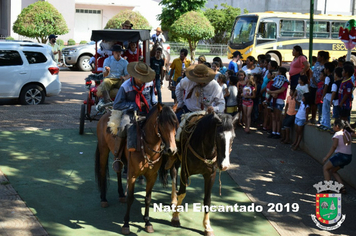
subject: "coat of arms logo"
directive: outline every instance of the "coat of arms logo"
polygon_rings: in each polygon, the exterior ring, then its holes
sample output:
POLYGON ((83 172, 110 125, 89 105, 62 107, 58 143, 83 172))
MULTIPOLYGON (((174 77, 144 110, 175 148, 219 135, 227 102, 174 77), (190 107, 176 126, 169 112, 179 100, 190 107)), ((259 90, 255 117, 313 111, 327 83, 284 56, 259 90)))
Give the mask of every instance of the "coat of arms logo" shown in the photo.
POLYGON ((344 186, 338 182, 328 181, 322 181, 312 186, 317 189, 316 200, 316 214, 311 215, 312 219, 318 228, 330 231, 339 228, 344 221, 347 215, 342 215, 341 208, 341 198, 340 189, 344 186))

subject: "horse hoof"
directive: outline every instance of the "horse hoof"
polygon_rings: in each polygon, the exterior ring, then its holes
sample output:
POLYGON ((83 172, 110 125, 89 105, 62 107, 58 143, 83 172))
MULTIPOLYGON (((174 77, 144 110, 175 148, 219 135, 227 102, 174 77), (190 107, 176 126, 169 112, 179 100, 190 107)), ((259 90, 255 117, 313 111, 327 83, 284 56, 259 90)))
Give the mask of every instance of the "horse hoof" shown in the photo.
POLYGON ((109 206, 108 202, 101 202, 101 207, 103 208, 107 208, 109 206))
POLYGON ((130 230, 129 227, 122 227, 122 233, 123 235, 127 235, 130 234, 130 230))
POLYGON ((153 233, 154 231, 153 226, 151 225, 149 226, 145 226, 145 231, 149 233, 153 233))
POLYGON ((204 231, 204 235, 207 236, 214 236, 214 232, 212 231, 204 231))
POLYGON ((172 226, 175 227, 180 227, 180 221, 178 220, 172 219, 171 222, 172 226))
POLYGON ((126 203, 126 197, 119 197, 119 202, 122 203, 126 203))

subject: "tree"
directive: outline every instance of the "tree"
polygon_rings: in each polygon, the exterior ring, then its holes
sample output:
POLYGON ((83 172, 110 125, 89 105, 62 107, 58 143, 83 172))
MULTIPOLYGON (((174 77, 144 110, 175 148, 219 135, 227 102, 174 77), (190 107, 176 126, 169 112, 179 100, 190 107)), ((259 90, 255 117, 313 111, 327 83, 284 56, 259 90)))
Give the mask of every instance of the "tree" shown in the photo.
POLYGON ((34 3, 23 9, 15 22, 13 26, 13 31, 18 34, 32 38, 36 38, 38 42, 46 43, 47 39, 50 34, 61 35, 65 34, 69 32, 66 22, 61 14, 54 6, 47 2, 39 1, 34 3))
MULTIPOLYGON (((223 44, 227 44, 228 40, 230 39, 231 33, 232 28, 236 17, 241 14, 241 9, 239 8, 235 8, 224 3, 220 5, 224 8, 220 9, 217 9, 218 5, 215 5, 213 9, 205 9, 207 10, 203 13, 209 20, 212 25, 215 29, 214 36, 213 38, 207 40, 207 43, 212 44, 216 43, 223 44)), ((244 14, 245 13, 249 12, 245 9, 244 10, 244 14)))
POLYGON ((158 15, 158 20, 162 21, 161 22, 161 29, 168 32, 171 26, 179 17, 185 13, 190 11, 194 11, 200 9, 204 7, 207 0, 163 0, 158 4, 163 6, 162 9, 162 13, 158 15))
POLYGON ((148 20, 138 12, 137 12, 130 10, 125 10, 120 12, 116 15, 111 18, 107 23, 105 27, 105 29, 120 29, 123 23, 127 20, 129 20, 133 25, 132 29, 147 29, 151 30, 151 26, 149 24, 148 20))
POLYGON ((172 25, 171 29, 175 35, 176 35, 189 43, 192 61, 194 61, 195 56, 195 52, 197 45, 198 41, 201 40, 213 37, 214 33, 214 27, 210 23, 208 19, 204 16, 202 12, 191 11, 184 14, 176 21, 172 25))

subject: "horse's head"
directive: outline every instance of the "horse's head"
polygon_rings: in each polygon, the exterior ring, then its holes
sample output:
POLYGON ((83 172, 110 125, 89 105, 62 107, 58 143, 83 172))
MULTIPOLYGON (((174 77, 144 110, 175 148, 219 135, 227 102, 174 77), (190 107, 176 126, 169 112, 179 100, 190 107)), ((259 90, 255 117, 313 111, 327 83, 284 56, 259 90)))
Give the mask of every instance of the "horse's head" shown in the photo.
POLYGON ((175 138, 176 133, 178 126, 179 125, 178 120, 174 111, 176 109, 176 105, 172 108, 168 106, 164 106, 159 103, 157 106, 157 110, 159 111, 159 114, 157 118, 158 123, 157 130, 158 133, 161 137, 162 141, 164 144, 164 154, 169 155, 169 156, 173 155, 177 152, 177 148, 175 138))
POLYGON ((223 171, 227 170, 230 165, 230 154, 232 149, 232 145, 235 135, 235 125, 237 120, 237 116, 233 117, 231 115, 225 114, 214 114, 213 118, 217 125, 216 126, 216 132, 215 137, 217 157, 217 164, 219 169, 223 171))

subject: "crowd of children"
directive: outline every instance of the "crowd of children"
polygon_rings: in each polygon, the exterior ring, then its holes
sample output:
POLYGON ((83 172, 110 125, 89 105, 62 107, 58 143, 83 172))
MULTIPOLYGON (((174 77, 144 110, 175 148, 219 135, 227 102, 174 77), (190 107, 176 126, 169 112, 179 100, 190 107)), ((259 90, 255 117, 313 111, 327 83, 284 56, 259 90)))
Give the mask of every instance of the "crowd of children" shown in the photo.
POLYGON ((318 129, 330 132, 334 132, 331 126, 331 118, 340 118, 349 122, 351 109, 354 71, 353 64, 340 57, 339 61, 329 62, 329 53, 325 51, 320 51, 317 57, 313 57, 313 63, 310 67, 306 60, 301 60, 299 56, 305 57, 300 47, 296 46, 297 52, 294 53, 296 60, 301 61, 300 73, 297 77, 297 85, 292 86, 286 68, 280 66, 267 55, 258 55, 257 61, 253 56, 246 57, 246 64, 242 65, 238 63, 242 57, 240 53, 235 53, 235 58, 230 62, 228 71, 223 65, 219 57, 215 57, 211 65, 217 74, 216 78, 222 88, 226 102, 226 113, 233 115, 239 114, 239 125, 244 127, 244 131, 248 134, 252 125, 260 130, 269 132, 269 138, 280 139, 282 143, 291 144, 292 150, 297 150, 301 141, 305 124, 315 124, 318 129), (295 128, 296 137, 292 141, 290 129, 295 128), (307 119, 309 114, 313 114, 311 119, 307 119), (287 99, 287 89, 290 93, 287 99), (318 119, 315 118, 318 113, 318 119))

